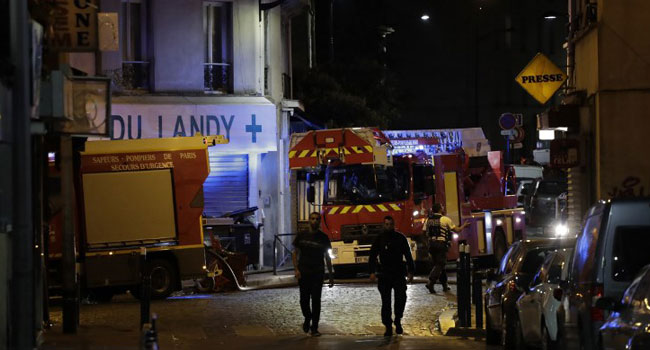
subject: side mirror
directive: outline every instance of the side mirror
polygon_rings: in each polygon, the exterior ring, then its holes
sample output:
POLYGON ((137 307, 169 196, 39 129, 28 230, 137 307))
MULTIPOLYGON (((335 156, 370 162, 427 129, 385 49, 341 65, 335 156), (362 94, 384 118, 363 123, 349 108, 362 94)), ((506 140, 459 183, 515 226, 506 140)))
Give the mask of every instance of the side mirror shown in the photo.
POLYGON ((315 201, 315 189, 312 183, 307 189, 307 194, 306 192, 307 200, 308 202, 313 204, 315 201))
POLYGON ((622 310, 625 306, 625 305, 617 301, 613 298, 609 297, 601 297, 596 301, 595 306, 595 307, 603 310, 612 311, 618 311, 622 310))

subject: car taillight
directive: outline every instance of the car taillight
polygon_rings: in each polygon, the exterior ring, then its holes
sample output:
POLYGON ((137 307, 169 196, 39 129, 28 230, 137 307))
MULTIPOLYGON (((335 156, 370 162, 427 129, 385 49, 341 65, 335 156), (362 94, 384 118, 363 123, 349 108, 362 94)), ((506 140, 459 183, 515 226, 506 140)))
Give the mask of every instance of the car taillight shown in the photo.
POLYGON ((557 288, 553 290, 553 296, 557 301, 561 301, 563 294, 563 293, 562 289, 558 288, 557 288))
POLYGON ((601 283, 591 286, 590 291, 592 303, 590 310, 591 316, 591 321, 604 321, 604 314, 603 310, 595 306, 598 299, 604 296, 604 287, 601 283))
POLYGON ((510 292, 514 292, 518 289, 517 288, 516 284, 514 280, 512 280, 508 282, 508 289, 510 292))

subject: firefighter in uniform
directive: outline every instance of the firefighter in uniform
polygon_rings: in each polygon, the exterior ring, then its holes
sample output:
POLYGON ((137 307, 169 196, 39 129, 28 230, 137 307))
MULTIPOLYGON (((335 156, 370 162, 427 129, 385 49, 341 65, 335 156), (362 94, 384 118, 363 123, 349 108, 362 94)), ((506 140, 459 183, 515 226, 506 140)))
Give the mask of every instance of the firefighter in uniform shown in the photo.
POLYGON ((385 216, 383 232, 377 237, 371 248, 369 257, 370 277, 371 282, 374 282, 378 274, 378 289, 380 293, 382 302, 381 311, 382 322, 386 328, 384 336, 392 336, 392 327, 391 292, 395 290, 395 304, 394 317, 395 330, 398 335, 403 333, 401 322, 406 302, 407 277, 409 284, 413 279, 413 274, 415 267, 408 241, 402 233, 395 231, 394 219, 390 216, 385 216), (379 265, 377 269, 377 257, 379 257, 379 265))
POLYGON ((434 284, 438 279, 441 284, 444 292, 449 290, 447 283, 447 276, 445 270, 448 249, 451 241, 451 231, 459 233, 470 224, 467 222, 460 226, 455 226, 450 218, 442 214, 442 206, 438 203, 434 203, 432 209, 433 213, 429 217, 424 226, 425 232, 429 237, 429 251, 433 263, 433 267, 429 275, 426 287, 430 293, 435 293, 434 284))
POLYGON ((324 278, 324 261, 326 261, 329 274, 329 288, 333 287, 332 266, 329 251, 331 244, 327 235, 320 230, 321 216, 318 212, 312 212, 309 217, 310 231, 298 234, 293 243, 294 249, 292 253, 292 258, 296 277, 299 283, 300 299, 300 305, 304 317, 303 330, 306 334, 311 330, 311 336, 320 336, 318 329, 321 305, 321 295, 324 278))

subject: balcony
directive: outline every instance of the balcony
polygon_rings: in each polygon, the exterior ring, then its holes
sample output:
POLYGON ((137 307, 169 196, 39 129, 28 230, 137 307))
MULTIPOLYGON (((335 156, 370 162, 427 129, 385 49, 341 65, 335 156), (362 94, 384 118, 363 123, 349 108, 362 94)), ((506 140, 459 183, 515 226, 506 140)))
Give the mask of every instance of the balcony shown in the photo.
POLYGON ((146 61, 123 61, 121 69, 110 70, 105 72, 107 76, 112 79, 113 88, 117 91, 149 91, 150 87, 150 63, 146 61))
POLYGON ((204 90, 209 93, 225 94, 232 91, 232 65, 225 63, 204 63, 204 90))

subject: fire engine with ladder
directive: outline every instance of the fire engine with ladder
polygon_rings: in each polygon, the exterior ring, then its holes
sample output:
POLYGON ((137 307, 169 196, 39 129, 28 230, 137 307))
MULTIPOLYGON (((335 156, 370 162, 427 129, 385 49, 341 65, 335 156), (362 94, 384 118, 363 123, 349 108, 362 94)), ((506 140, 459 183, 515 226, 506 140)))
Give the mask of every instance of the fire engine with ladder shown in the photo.
POLYGON ((458 235, 454 235, 448 258, 452 260, 458 257, 458 243, 464 241, 470 245, 472 255, 485 257, 492 262, 504 255, 509 244, 525 235, 524 209, 517 207, 514 192, 515 175, 513 169, 504 165, 501 151, 491 151, 480 128, 433 130, 388 131, 384 132, 374 128, 345 128, 321 130, 292 134, 289 155, 290 168, 307 173, 306 201, 319 208, 322 215, 321 229, 329 236, 332 243, 331 257, 337 276, 366 271, 370 247, 376 236, 381 232, 384 217, 389 215, 394 218, 397 230, 405 234, 411 247, 414 258, 420 267, 427 268, 430 262, 427 241, 423 228, 434 202, 442 204, 448 216, 458 225, 469 220, 471 224, 458 235), (317 183, 322 184, 320 200, 316 201, 317 183), (324 181, 315 181, 320 176, 324 181))

